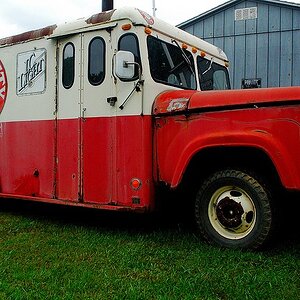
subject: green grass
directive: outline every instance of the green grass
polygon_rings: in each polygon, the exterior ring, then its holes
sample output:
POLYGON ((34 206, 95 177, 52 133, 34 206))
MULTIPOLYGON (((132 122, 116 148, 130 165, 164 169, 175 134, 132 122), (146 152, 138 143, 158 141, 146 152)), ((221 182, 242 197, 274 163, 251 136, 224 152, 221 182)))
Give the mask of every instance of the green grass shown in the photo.
POLYGON ((279 299, 300 300, 300 239, 296 228, 290 237, 281 240, 271 248, 262 252, 243 252, 212 247, 201 242, 192 230, 178 225, 176 221, 164 222, 153 217, 104 212, 11 201, 6 201, 0 205, 0 299, 148 299, 279 299))

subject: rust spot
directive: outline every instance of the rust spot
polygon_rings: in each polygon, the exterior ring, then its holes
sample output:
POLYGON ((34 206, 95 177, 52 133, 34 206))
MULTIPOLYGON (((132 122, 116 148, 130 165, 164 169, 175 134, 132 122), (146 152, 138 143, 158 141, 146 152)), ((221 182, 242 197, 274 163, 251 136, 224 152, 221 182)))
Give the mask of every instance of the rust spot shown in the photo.
POLYGON ((109 21, 110 21, 111 18, 115 10, 111 10, 109 11, 103 12, 96 14, 93 15, 89 18, 86 21, 87 24, 92 24, 103 23, 109 21))
POLYGON ((3 45, 14 44, 26 41, 40 38, 51 35, 57 26, 58 25, 52 25, 39 29, 30 31, 17 35, 4 38, 0 39, 0 45, 3 45))

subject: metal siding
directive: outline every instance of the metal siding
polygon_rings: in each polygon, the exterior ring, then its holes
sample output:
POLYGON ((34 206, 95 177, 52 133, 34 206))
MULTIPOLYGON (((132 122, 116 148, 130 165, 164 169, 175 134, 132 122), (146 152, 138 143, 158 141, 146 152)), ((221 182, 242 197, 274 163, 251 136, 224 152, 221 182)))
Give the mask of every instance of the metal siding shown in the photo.
POLYGON ((280 57, 281 59, 280 50, 280 32, 274 32, 269 34, 269 55, 268 62, 269 60, 268 80, 269 82, 268 86, 271 87, 279 86, 279 82, 280 62, 280 57))
POLYGON ((274 6, 269 6, 269 32, 280 31, 280 7, 274 6))
POLYGON ((219 37, 224 35, 224 12, 222 12, 214 16, 214 37, 219 37))
POLYGON ((268 62, 269 64, 268 57, 268 34, 264 33, 262 34, 257 35, 257 78, 261 78, 262 87, 267 87, 268 85, 268 62))
POLYGON ((261 33, 268 32, 269 24, 269 6, 264 4, 258 3, 257 8, 258 6, 258 11, 257 28, 257 33, 261 33))
POLYGON ((223 50, 224 48, 224 38, 222 37, 218 38, 214 38, 214 40, 213 44, 223 50))
POLYGON ((293 22, 293 13, 292 9, 282 8, 281 9, 281 31, 290 30, 292 30, 293 22))
MULTIPOLYGON (((257 23, 257 19, 250 19, 245 21, 246 25, 246 34, 251 34, 256 33, 257 23)), ((257 7, 257 3, 255 2, 246 2, 246 7, 257 7)))
POLYGON ((295 85, 300 85, 300 76, 299 72, 300 68, 300 31, 298 30, 293 32, 293 73, 292 84, 295 85))
POLYGON ((245 37, 246 36, 242 35, 240 36, 236 36, 235 39, 235 53, 239 53, 239 55, 236 55, 234 61, 235 68, 234 69, 234 78, 233 87, 236 88, 240 88, 241 86, 241 79, 245 77, 245 37))
POLYGON ((194 24, 194 35, 200 38, 203 38, 204 34, 204 32, 203 21, 199 21, 201 22, 194 24))
POLYGON ((280 61, 280 86, 291 86, 292 84, 292 66, 293 46, 293 42, 292 31, 287 31, 285 32, 281 32, 281 47, 280 52, 281 50, 280 61))
POLYGON ((254 34, 250 35, 246 35, 246 50, 245 75, 246 78, 256 78, 256 56, 257 46, 256 44, 257 36, 254 34))
MULTIPOLYGON (((245 34, 245 21, 243 20, 239 21, 235 21, 235 35, 245 34)), ((235 9, 238 9, 245 8, 245 2, 244 2, 240 3, 241 4, 235 6, 235 9)))
POLYGON ((204 20, 204 38, 209 38, 213 37, 213 17, 211 17, 209 18, 204 20))
POLYGON ((195 33, 194 32, 194 27, 192 26, 188 26, 190 27, 186 27, 185 30, 187 32, 191 34, 195 33))
POLYGON ((247 20, 246 23, 246 34, 251 34, 256 33, 257 21, 255 20, 247 20))
POLYGON ((300 9, 298 10, 293 10, 293 30, 300 29, 300 9))
POLYGON ((224 35, 227 36, 234 35, 235 27, 235 22, 234 18, 235 14, 234 8, 233 7, 226 10, 225 9, 224 18, 225 18, 224 25, 224 35))

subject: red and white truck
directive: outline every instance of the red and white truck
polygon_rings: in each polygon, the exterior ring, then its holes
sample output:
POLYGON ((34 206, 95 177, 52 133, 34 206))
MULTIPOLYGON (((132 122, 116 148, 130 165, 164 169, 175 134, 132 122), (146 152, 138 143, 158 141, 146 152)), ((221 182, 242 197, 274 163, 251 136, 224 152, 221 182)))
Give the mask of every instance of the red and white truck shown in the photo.
POLYGON ((168 195, 159 191, 179 191, 181 208, 193 207, 194 217, 203 236, 209 242, 227 247, 258 248, 268 240, 275 222, 273 212, 276 196, 281 189, 300 191, 300 87, 245 90, 230 90, 227 56, 219 49, 136 8, 124 8, 100 13, 87 18, 57 26, 51 26, 0 40, 0 197, 21 199, 104 209, 145 212, 153 210, 168 195))

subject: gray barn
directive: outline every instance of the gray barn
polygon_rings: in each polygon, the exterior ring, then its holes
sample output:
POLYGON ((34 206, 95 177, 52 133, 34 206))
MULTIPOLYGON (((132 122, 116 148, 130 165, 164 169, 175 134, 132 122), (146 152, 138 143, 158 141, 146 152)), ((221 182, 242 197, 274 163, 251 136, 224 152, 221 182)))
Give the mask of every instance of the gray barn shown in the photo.
POLYGON ((231 0, 215 8, 178 25, 182 29, 187 31, 215 45, 224 50, 230 61, 230 72, 232 88, 241 88, 242 79, 259 79, 253 81, 261 83, 261 87, 290 86, 300 85, 300 5, 293 3, 275 0, 259 0, 253 1, 231 0))

